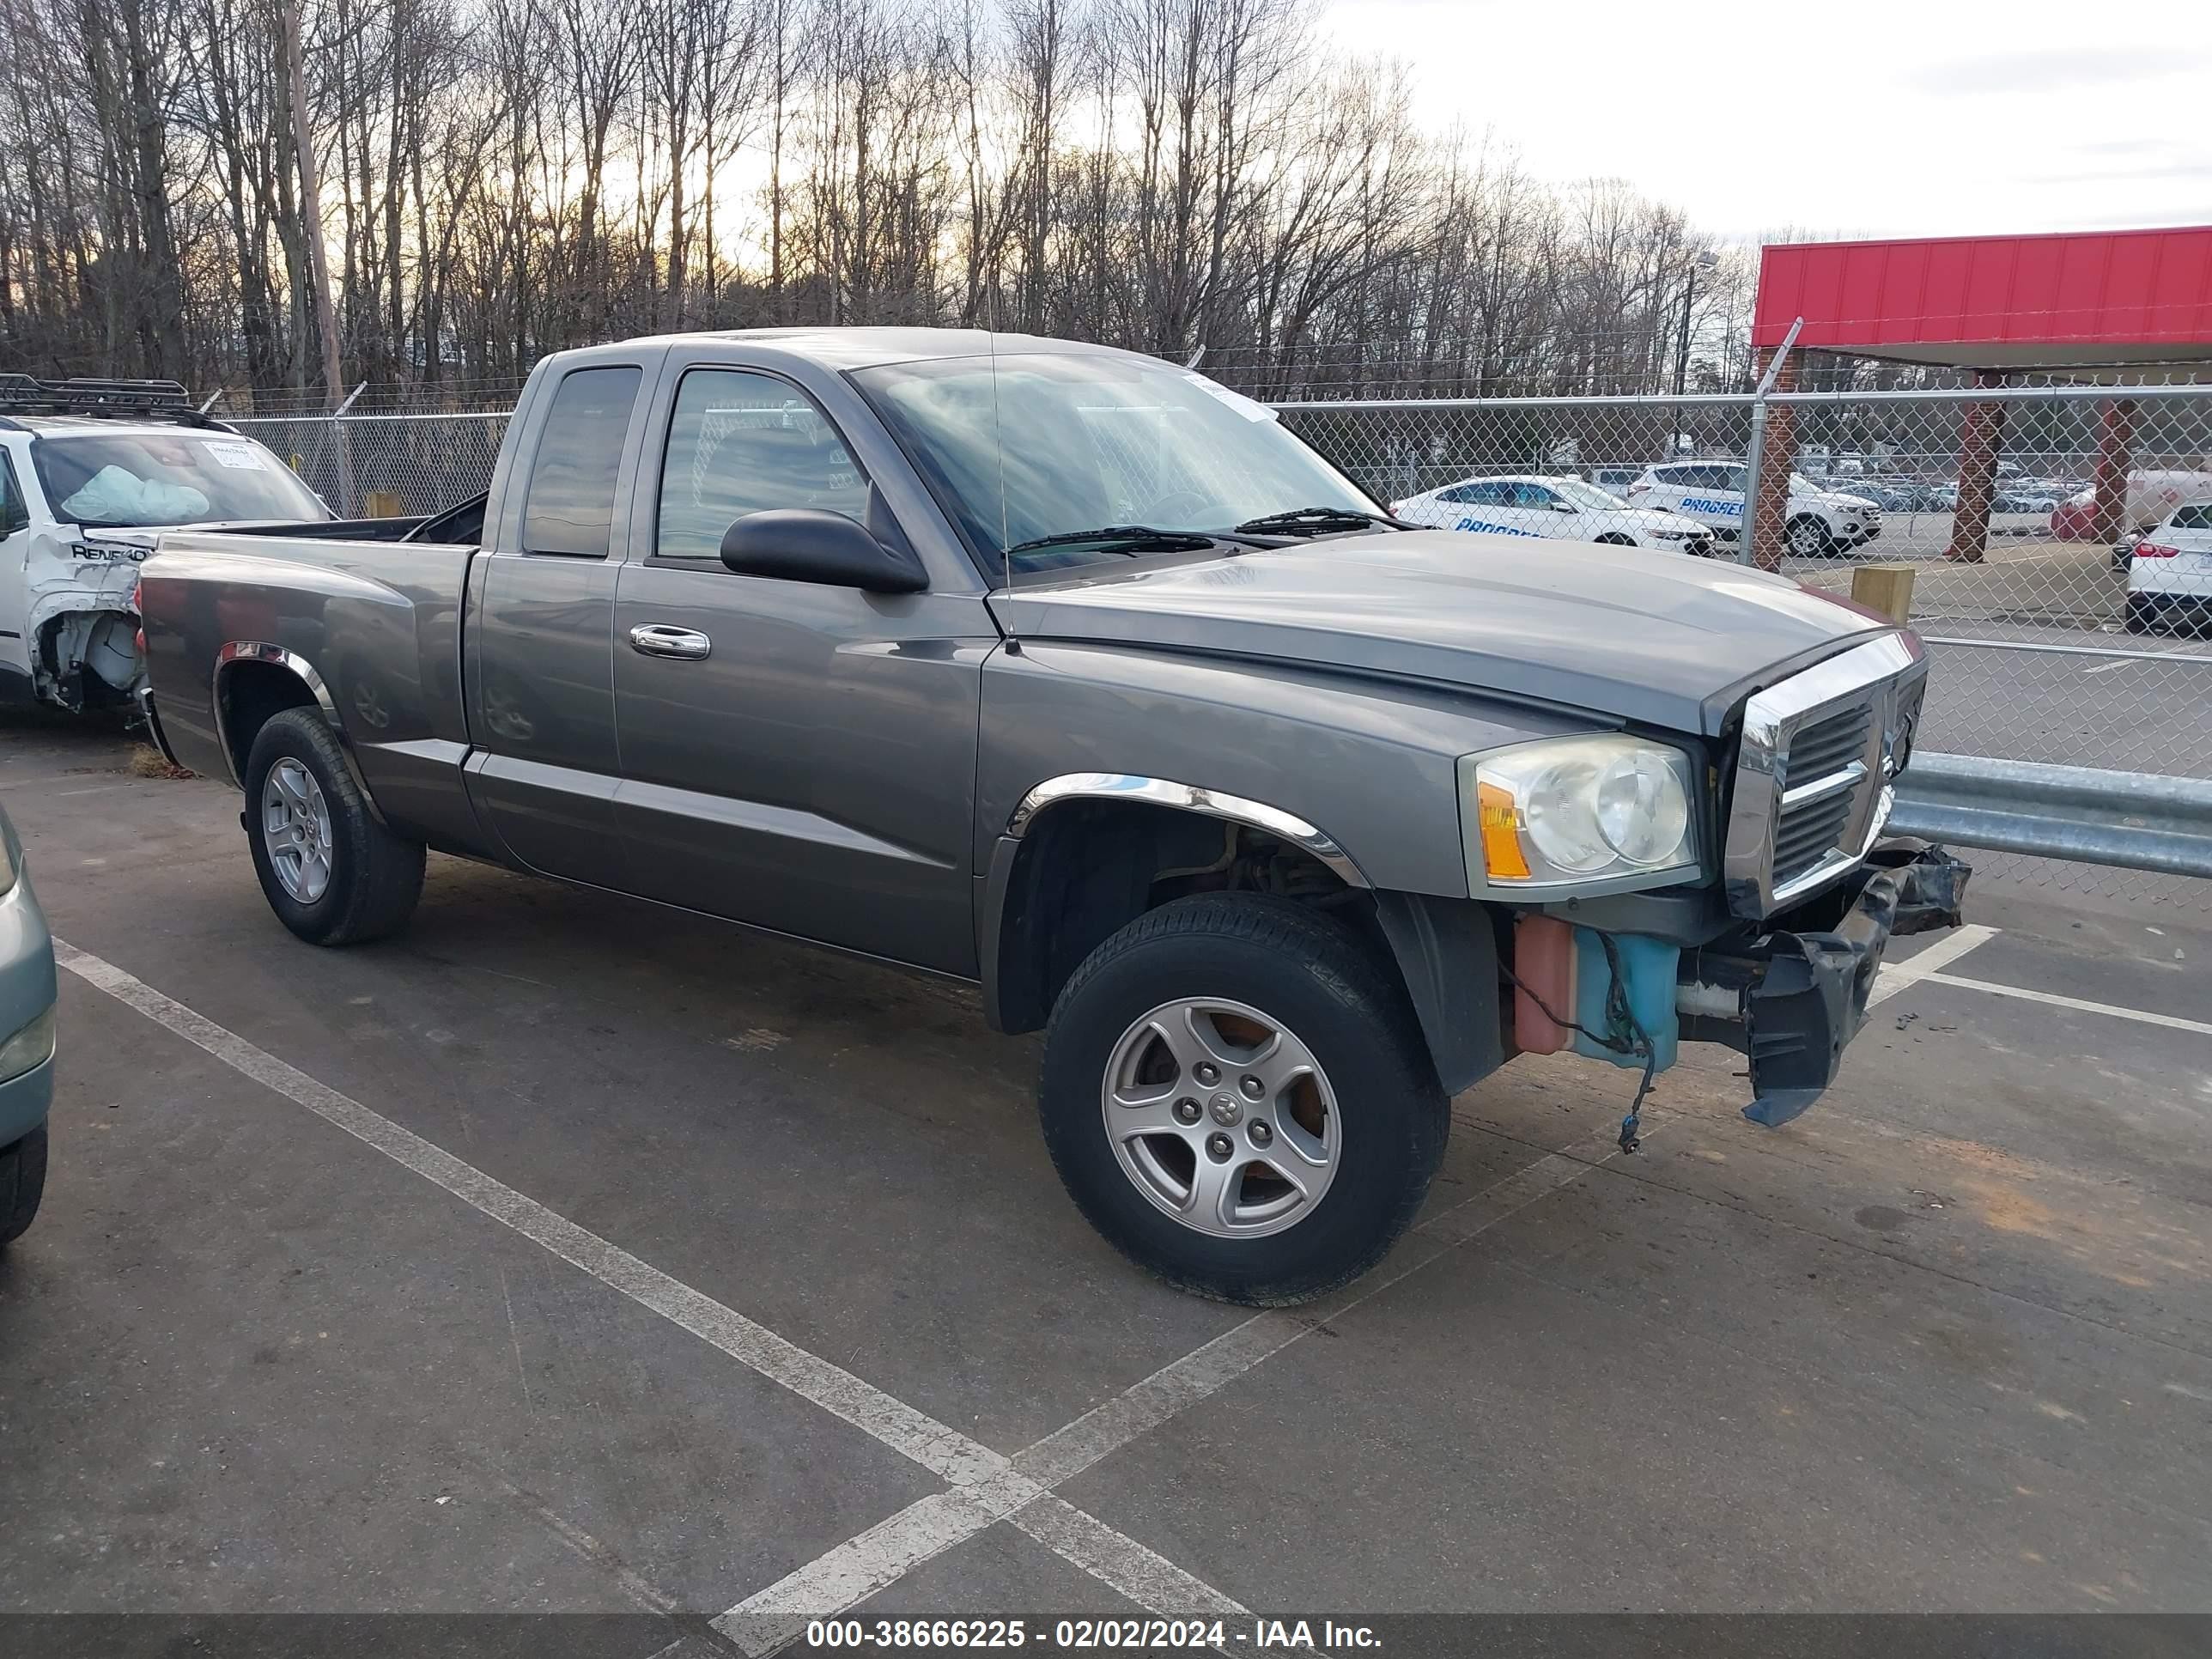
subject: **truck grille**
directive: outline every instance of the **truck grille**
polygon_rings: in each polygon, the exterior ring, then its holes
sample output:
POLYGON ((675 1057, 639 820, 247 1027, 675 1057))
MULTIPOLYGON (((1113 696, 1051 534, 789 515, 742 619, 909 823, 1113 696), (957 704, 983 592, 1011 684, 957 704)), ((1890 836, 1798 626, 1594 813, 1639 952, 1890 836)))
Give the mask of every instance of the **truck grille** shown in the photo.
POLYGON ((1727 831, 1723 874, 1731 907, 1739 915, 1761 917, 1839 878, 1863 858, 1887 818, 1891 797, 1886 770, 1893 749, 1903 750, 1925 680, 1917 640, 1893 634, 1845 653, 1758 694, 1747 704, 1727 831))
POLYGON ((1830 855, 1846 849, 1850 830, 1863 818, 1868 792, 1878 783, 1868 764, 1867 750, 1875 712, 1869 701, 1812 719, 1789 738, 1787 747, 1777 757, 1777 776, 1782 786, 1780 809, 1776 817, 1771 879, 1778 895, 1814 872, 1830 855))
POLYGON ((1873 713, 1870 702, 1863 702, 1818 718, 1800 727, 1790 739, 1786 750, 1778 757, 1779 775, 1785 788, 1816 781, 1838 772, 1852 761, 1863 759, 1873 713))

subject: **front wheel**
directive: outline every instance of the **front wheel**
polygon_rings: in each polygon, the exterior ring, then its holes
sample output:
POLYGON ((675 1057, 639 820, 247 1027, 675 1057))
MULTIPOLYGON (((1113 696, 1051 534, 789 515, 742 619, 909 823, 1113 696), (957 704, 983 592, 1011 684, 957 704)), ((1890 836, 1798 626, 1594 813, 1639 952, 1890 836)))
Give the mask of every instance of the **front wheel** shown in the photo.
POLYGON ((40 1209, 46 1178, 48 1154, 48 1128, 44 1123, 11 1146, 0 1152, 0 1246, 4 1246, 22 1235, 31 1224, 40 1209))
POLYGON ((1212 894, 1180 900, 1139 917, 1108 939, 1074 973, 1055 1006, 1047 1039, 1040 1106, 1046 1145, 1070 1194, 1092 1224, 1130 1260, 1176 1286, 1222 1300, 1255 1304, 1299 1303, 1348 1282, 1376 1264, 1413 1219, 1443 1152, 1448 1107, 1403 994, 1359 939, 1333 921, 1285 900, 1212 894))
POLYGON ((1798 556, 1809 558, 1827 556, 1838 550, 1837 545, 1820 520, 1812 516, 1802 516, 1789 521, 1786 532, 1788 543, 1791 552, 1798 556))
POLYGON ((313 944, 337 945, 382 938, 404 927, 419 896, 424 872, 424 846, 398 835, 377 819, 347 768, 335 736, 317 711, 296 708, 276 714, 262 726, 252 745, 245 775, 246 829, 255 868, 267 901, 288 929, 313 944))

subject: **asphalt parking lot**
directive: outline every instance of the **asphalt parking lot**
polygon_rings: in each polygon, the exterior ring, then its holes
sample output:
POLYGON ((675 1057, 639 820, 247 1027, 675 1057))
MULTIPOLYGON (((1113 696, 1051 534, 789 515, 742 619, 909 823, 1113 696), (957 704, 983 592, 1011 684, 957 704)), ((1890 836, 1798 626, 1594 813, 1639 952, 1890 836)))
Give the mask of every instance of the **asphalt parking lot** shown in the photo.
POLYGON ((137 775, 114 729, 17 716, 0 725, 0 787, 64 955, 62 1074, 46 1211, 0 1271, 0 1612, 561 1612, 638 1615, 611 1652, 763 1653, 846 1606, 866 1616, 1437 1611, 2212 1611, 2212 932, 2187 920, 2051 908, 2008 890, 1976 896, 1974 929, 1898 956, 1842 1081, 1819 1109, 1780 1132, 1742 1121, 1731 1055, 1699 1052, 1660 1081, 1640 1154, 1613 1154, 1622 1075, 1584 1061, 1521 1062, 1455 1102, 1452 1147, 1421 1228, 1369 1279, 1311 1308, 1253 1316, 1166 1291, 1123 1266, 1063 1197, 1035 1132, 1036 1044, 985 1033, 971 994, 644 907, 437 858, 411 932, 385 945, 320 952, 283 933, 259 896, 227 786, 137 775))

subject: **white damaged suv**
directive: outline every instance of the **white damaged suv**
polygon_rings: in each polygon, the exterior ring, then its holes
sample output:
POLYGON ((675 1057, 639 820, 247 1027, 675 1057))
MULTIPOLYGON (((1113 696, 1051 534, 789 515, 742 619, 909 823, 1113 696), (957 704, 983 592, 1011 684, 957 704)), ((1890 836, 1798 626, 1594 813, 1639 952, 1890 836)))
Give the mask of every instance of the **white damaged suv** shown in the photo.
POLYGON ((139 568, 165 526, 328 520, 323 502, 267 447, 196 413, 179 384, 153 381, 40 381, 22 374, 0 374, 0 702, 41 702, 72 709, 131 698, 142 681, 136 596, 139 568))
MULTIPOLYGON (((1748 470, 1744 464, 1721 460, 1654 464, 1628 489, 1631 503, 1686 515, 1706 525, 1724 542, 1737 539, 1743 521, 1748 470)), ((1828 556, 1850 550, 1879 537, 1881 527, 1881 509, 1875 502, 1859 496, 1822 489, 1793 471, 1785 521, 1785 536, 1790 553, 1805 557, 1828 556)))

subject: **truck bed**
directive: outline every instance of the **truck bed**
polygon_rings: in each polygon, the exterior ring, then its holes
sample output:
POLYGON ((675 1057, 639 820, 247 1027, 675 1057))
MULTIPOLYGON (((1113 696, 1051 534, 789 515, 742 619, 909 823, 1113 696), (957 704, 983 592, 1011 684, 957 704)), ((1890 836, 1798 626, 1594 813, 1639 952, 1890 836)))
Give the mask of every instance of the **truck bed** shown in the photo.
POLYGON ((366 785, 387 817, 438 844, 473 851, 474 833, 458 777, 470 740, 462 698, 460 620, 475 545, 328 537, 322 525, 283 533, 181 531, 163 533, 156 556, 144 566, 140 596, 150 677, 156 688, 218 686, 214 708, 185 695, 165 696, 156 710, 162 734, 182 764, 221 777, 242 769, 221 727, 228 706, 258 694, 253 670, 273 659, 320 690, 366 785))

